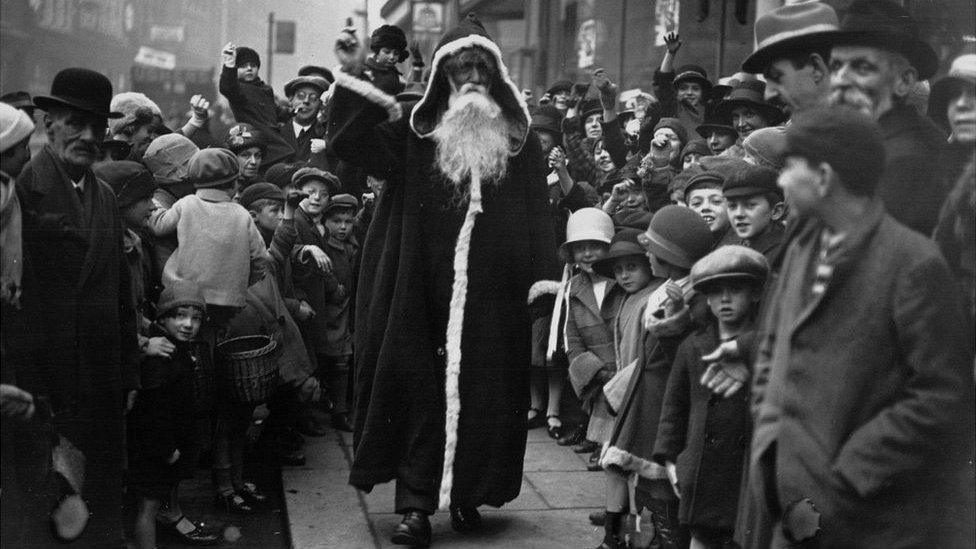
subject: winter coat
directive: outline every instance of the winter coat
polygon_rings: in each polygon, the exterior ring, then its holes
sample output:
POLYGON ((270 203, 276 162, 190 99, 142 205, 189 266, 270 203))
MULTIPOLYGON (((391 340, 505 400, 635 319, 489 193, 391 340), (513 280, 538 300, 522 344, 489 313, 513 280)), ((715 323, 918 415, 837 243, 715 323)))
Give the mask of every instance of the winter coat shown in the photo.
POLYGON ((333 271, 342 289, 343 298, 332 301, 326 304, 327 329, 326 334, 328 345, 327 355, 337 357, 351 356, 353 351, 352 332, 352 299, 355 294, 355 280, 358 260, 359 244, 350 233, 349 241, 342 243, 337 242, 330 238, 327 243, 326 251, 333 263, 333 271))
POLYGON ((970 323, 970 330, 976 329, 976 152, 970 144, 963 147, 951 147, 945 157, 962 156, 954 162, 943 163, 947 168, 946 183, 951 182, 952 189, 943 205, 933 237, 946 259, 961 292, 961 298, 967 306, 970 323))
MULTIPOLYGON (((763 497, 762 479, 775 478, 780 508, 808 497, 819 515, 819 546, 894 547, 973 547, 972 467, 974 400, 972 373, 973 342, 967 339, 961 302, 952 289, 951 275, 935 244, 888 216, 877 200, 827 259, 835 268, 821 296, 809 298, 823 225, 811 221, 790 243, 762 327, 754 379, 754 434, 751 445, 749 514, 778 516, 763 497)), ((746 547, 759 547, 754 539, 746 539, 746 547)))
POLYGON ((919 114, 913 106, 897 105, 880 116, 878 122, 884 138, 886 164, 877 191, 891 217, 926 236, 931 235, 938 219, 939 211, 951 187, 940 176, 939 160, 945 137, 931 120, 919 114))
POLYGON ((277 163, 290 161, 296 151, 283 139, 279 122, 287 121, 290 113, 283 112, 277 105, 273 89, 259 79, 249 82, 238 81, 237 68, 224 66, 221 71, 219 82, 219 90, 228 100, 236 122, 250 124, 261 133, 267 148, 267 152, 262 161, 262 169, 277 163))
POLYGON ((366 69, 363 74, 368 77, 372 84, 389 95, 394 96, 403 91, 405 85, 402 79, 402 76, 396 66, 386 66, 378 63, 370 56, 365 61, 366 69))
MULTIPOLYGON (((552 277, 558 272, 545 177, 547 171, 537 136, 528 132, 528 112, 514 85, 500 74, 490 90, 518 135, 514 140, 506 177, 482 187, 483 211, 475 217, 468 250, 463 329, 448 336, 456 244, 466 215, 467 201, 458 204, 450 187, 435 165, 435 141, 424 137, 438 109, 438 98, 427 96, 401 118, 374 103, 381 101, 375 88, 363 90, 359 81, 345 75, 337 76, 329 134, 332 150, 349 163, 380 173, 387 180, 362 250, 355 332, 356 391, 354 449, 350 483, 365 490, 397 478, 418 489, 449 494, 451 503, 467 506, 488 505, 499 506, 515 498, 521 489, 531 354, 531 318, 525 306, 531 284, 552 277), (460 343, 459 385, 446 396, 445 360, 449 360, 449 339, 460 343), (457 425, 446 421, 446 406, 461 406, 457 425), (452 478, 441 478, 446 465, 451 466, 452 478)), ((428 94, 449 88, 445 76, 437 72, 443 50, 438 49, 428 94)), ((488 42, 483 36, 469 35, 442 46, 488 42)), ((485 51, 498 51, 492 44, 485 51)))
POLYGON ((565 333, 569 363, 569 378, 574 390, 581 399, 584 409, 588 411, 592 407, 594 398, 602 398, 602 385, 597 378, 601 371, 611 375, 616 372, 616 356, 614 350, 613 323, 626 294, 613 279, 607 280, 602 306, 598 307, 593 288, 592 278, 581 272, 570 279, 567 299, 568 303, 568 313, 565 326, 565 333))
POLYGON ((749 247, 763 254, 771 264, 779 255, 785 239, 786 230, 782 223, 775 221, 771 221, 769 225, 758 235, 750 239, 741 239, 739 243, 744 246, 749 247))
POLYGON ((297 235, 292 255, 293 278, 295 287, 295 297, 308 303, 315 313, 314 317, 303 326, 303 332, 309 340, 309 345, 316 354, 327 355, 329 347, 327 335, 329 331, 328 307, 330 303, 338 302, 346 297, 341 288, 333 271, 322 271, 311 258, 300 252, 302 246, 315 245, 328 254, 329 249, 328 244, 329 232, 320 233, 311 217, 302 208, 296 208, 294 222, 297 235))
POLYGON ((732 530, 735 522, 743 463, 750 435, 749 392, 743 389, 726 399, 699 383, 708 366, 700 357, 713 351, 720 344, 715 325, 688 336, 679 347, 668 379, 653 457, 663 467, 668 461, 676 464, 680 494, 679 521, 687 525, 732 530))

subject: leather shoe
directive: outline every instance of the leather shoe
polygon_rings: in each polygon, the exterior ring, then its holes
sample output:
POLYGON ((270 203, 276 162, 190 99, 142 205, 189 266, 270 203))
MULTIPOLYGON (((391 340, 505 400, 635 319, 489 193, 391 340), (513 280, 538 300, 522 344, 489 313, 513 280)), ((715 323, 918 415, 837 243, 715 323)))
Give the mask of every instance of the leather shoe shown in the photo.
POLYGON ((431 527, 427 513, 416 510, 412 510, 405 513, 402 520, 397 526, 391 539, 392 544, 425 547, 429 545, 431 540, 431 527))
POLYGON ((561 422, 561 418, 557 415, 551 415, 547 417, 547 429, 549 437, 557 441, 564 436, 564 428, 561 422), (549 419, 554 419, 560 421, 560 425, 554 425, 548 421, 549 419))
POLYGON ((573 447, 572 449, 574 453, 582 454, 585 453, 591 453, 599 448, 599 444, 593 441, 585 440, 583 442, 573 447))
POLYGON ((452 527, 456 532, 465 533, 476 531, 481 527, 482 522, 481 515, 475 507, 471 507, 457 506, 452 504, 449 507, 451 518, 451 523, 452 527))
POLYGON ((181 516, 177 521, 170 523, 165 523, 157 522, 157 531, 177 542, 186 545, 201 546, 217 544, 222 538, 215 533, 205 531, 200 524, 195 523, 191 521, 185 516, 181 516))
POLYGON ((344 412, 333 412, 331 415, 331 424, 334 429, 345 432, 353 432, 353 428, 349 421, 348 414, 344 412))
POLYGON ((584 425, 578 425, 573 431, 557 440, 557 444, 561 446, 575 446, 585 441, 586 429, 584 425))
POLYGON ((587 462, 587 471, 599 471, 604 468, 599 464, 601 451, 597 450, 590 455, 587 462))

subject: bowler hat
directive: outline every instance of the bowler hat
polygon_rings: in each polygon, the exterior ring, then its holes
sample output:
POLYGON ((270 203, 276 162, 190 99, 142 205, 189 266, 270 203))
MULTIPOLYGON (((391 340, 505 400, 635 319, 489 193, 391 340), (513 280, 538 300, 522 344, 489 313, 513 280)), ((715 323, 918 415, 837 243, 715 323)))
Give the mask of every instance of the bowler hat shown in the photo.
POLYGON ((743 71, 750 73, 761 73, 776 59, 804 52, 813 52, 828 48, 830 44, 824 33, 838 30, 839 26, 836 12, 830 5, 816 1, 783 5, 757 18, 754 26, 755 50, 742 64, 743 71))
POLYGON ((106 76, 93 70, 81 68, 68 68, 60 71, 55 77, 52 83, 50 95, 34 97, 34 105, 43 110, 64 106, 84 111, 105 118, 122 118, 122 113, 110 111, 110 105, 113 95, 112 84, 106 76))
POLYGON ((699 259, 708 253, 714 242, 708 225, 696 212, 684 206, 669 205, 661 208, 654 215, 646 232, 639 235, 638 239, 642 246, 659 259, 682 268, 689 269, 699 259))
POLYGON ((898 53, 904 56, 917 71, 919 80, 925 80, 934 75, 938 69, 939 63, 938 56, 930 44, 922 39, 918 24, 908 11, 899 5, 889 0, 855 0, 850 6, 837 31, 827 33, 828 38, 833 46, 856 45, 867 46, 898 53))
POLYGON ((934 120, 940 123, 948 128, 947 109, 949 102, 957 97, 967 86, 971 88, 976 86, 976 54, 964 54, 953 60, 947 76, 937 81, 933 86, 930 94, 927 113, 934 120))
POLYGON ((765 84, 760 81, 741 81, 738 86, 733 89, 728 97, 719 103, 716 108, 716 114, 722 118, 731 120, 733 110, 737 107, 745 106, 754 110, 762 116, 768 125, 773 126, 778 125, 786 119, 785 113, 774 105, 764 100, 765 84))
POLYGON ((751 282, 761 286, 765 281, 769 272, 769 267, 766 259, 760 252, 741 245, 726 245, 720 247, 698 260, 691 268, 690 276, 693 287, 696 291, 707 291, 707 287, 719 281, 724 280, 736 279, 751 282))
POLYGON ((294 78, 285 84, 284 89, 285 95, 289 98, 293 96, 299 87, 308 86, 313 87, 319 90, 320 95, 329 89, 330 85, 329 81, 320 76, 314 75, 306 75, 294 78))
POLYGON ((193 184, 195 188, 211 188, 227 186, 239 177, 240 167, 239 162, 235 154, 227 149, 217 148, 208 148, 201 150, 194 154, 189 163, 187 171, 186 180, 193 184))
POLYGON ((615 234, 610 244, 610 248, 606 255, 601 259, 592 264, 592 268, 596 273, 608 278, 614 278, 614 264, 617 258, 632 256, 640 256, 646 263, 646 252, 639 242, 638 238, 642 231, 634 228, 624 228, 615 234))

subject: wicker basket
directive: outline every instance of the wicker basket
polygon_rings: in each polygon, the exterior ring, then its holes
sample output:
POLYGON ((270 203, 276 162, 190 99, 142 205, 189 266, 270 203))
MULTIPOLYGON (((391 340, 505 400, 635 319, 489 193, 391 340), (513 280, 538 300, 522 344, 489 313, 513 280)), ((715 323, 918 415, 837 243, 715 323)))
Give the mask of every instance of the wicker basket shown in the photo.
POLYGON ((266 335, 252 335, 228 339, 217 344, 217 348, 222 364, 221 371, 228 398, 233 401, 243 403, 259 403, 265 401, 272 393, 277 385, 278 367, 276 357, 277 344, 274 338, 266 335))

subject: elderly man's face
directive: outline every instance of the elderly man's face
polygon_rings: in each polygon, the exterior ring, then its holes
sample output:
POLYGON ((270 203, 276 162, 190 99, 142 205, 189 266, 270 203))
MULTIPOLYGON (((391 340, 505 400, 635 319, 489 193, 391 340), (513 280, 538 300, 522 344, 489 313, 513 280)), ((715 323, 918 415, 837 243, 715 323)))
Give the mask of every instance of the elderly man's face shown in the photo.
POLYGON ((295 90, 293 95, 289 99, 292 110, 295 114, 295 120, 300 124, 305 125, 313 122, 321 107, 321 94, 319 89, 313 86, 300 86, 295 90))
POLYGON ((79 110, 70 108, 49 110, 46 120, 46 129, 51 147, 58 156, 70 169, 81 170, 87 169, 99 158, 100 144, 105 135, 107 124, 105 118, 79 110))
POLYGON ((831 103, 835 105, 849 105, 876 119, 894 106, 895 97, 904 97, 915 83, 915 72, 903 57, 897 54, 876 48, 864 46, 835 46, 832 50, 829 67, 831 76, 831 103))
POLYGON ((476 91, 486 94, 490 92, 492 83, 498 76, 498 65, 489 53, 480 48, 466 48, 444 61, 444 68, 454 93, 466 93, 470 91, 476 91))

